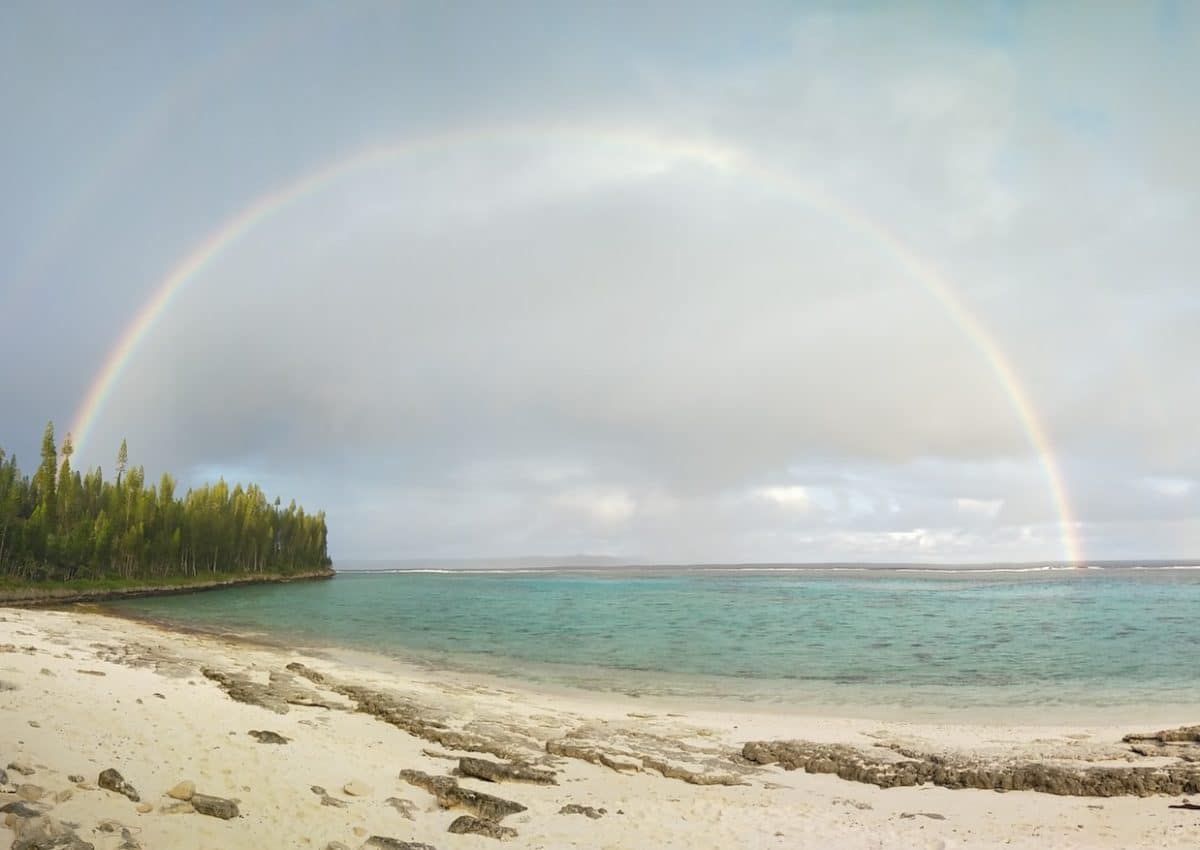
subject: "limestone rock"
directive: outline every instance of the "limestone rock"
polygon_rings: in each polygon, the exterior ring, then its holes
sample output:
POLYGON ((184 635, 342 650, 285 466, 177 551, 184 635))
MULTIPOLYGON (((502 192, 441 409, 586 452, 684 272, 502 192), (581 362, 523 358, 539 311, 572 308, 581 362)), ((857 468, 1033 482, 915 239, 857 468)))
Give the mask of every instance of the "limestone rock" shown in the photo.
POLYGON ((97 782, 99 787, 121 794, 134 802, 140 802, 140 796, 132 785, 125 780, 117 770, 110 768, 100 772, 97 782))
POLYGON ((458 807, 465 808, 481 818, 498 822, 509 815, 525 811, 526 807, 518 803, 461 787, 453 777, 429 775, 417 770, 401 770, 400 778, 415 786, 422 788, 435 796, 440 807, 448 809, 458 807))
POLYGON ((18 819, 13 826, 14 830, 14 839, 11 846, 12 850, 95 850, 94 845, 80 839, 70 827, 48 816, 39 816, 25 819, 18 819))
POLYGON ((787 770, 801 768, 810 773, 834 774, 843 779, 877 785, 882 788, 919 785, 927 783, 946 788, 975 788, 1000 791, 1027 790, 1059 795, 1104 797, 1200 793, 1200 767, 1190 764, 1161 767, 1123 767, 1063 766, 1025 761, 985 761, 916 752, 896 747, 868 751, 842 744, 821 744, 805 741, 760 741, 745 743, 742 754, 749 761, 761 764, 777 763, 787 770))
POLYGON ((433 846, 425 843, 404 841, 389 837, 373 835, 360 846, 359 850, 437 850, 433 846))
POLYGON ((556 784, 555 772, 522 764, 496 762, 474 757, 464 757, 459 759, 459 773, 465 776, 478 778, 489 782, 520 781, 541 784, 556 784))
POLYGON ((415 805, 412 801, 404 798, 394 797, 390 797, 385 800, 385 803, 392 806, 403 817, 411 821, 415 819, 414 813, 415 805))
POLYGON ((573 803, 562 806, 557 813, 562 814, 581 814, 591 819, 598 819, 607 814, 607 810, 603 808, 596 809, 590 806, 585 806, 573 803))
POLYGON ((30 802, 36 802, 41 799, 45 794, 45 789, 35 784, 24 783, 17 786, 17 794, 20 799, 30 802))
POLYGON ((0 813, 11 815, 16 818, 32 818, 37 817, 43 813, 43 807, 30 806, 27 802, 18 800, 6 804, 0 807, 0 813))
POLYGON ((186 801, 190 800, 195 792, 195 784, 190 780, 183 780, 167 791, 167 795, 175 800, 186 801))
POLYGON ((291 739, 275 732, 267 730, 251 730, 247 733, 256 739, 259 743, 270 744, 287 744, 291 739))
POLYGON ((69 781, 77 784, 85 781, 85 776, 77 774, 72 774, 67 777, 69 781))
POLYGON ((228 820, 238 816, 239 812, 237 804, 232 800, 203 794, 195 793, 189 801, 197 813, 228 820))
POLYGON ((449 825, 448 832, 455 834, 473 834, 500 840, 508 840, 517 837, 517 831, 509 827, 502 826, 494 821, 479 818, 469 815, 464 815, 457 818, 449 825))
POLYGON ((194 813, 195 809, 189 801, 183 800, 173 799, 162 804, 159 809, 160 813, 167 814, 187 814, 194 813))

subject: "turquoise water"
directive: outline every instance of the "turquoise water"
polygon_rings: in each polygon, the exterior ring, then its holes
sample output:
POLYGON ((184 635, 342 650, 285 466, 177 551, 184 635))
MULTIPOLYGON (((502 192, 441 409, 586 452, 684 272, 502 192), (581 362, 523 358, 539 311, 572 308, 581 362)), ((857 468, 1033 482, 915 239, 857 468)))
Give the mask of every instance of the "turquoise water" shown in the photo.
POLYGON ((332 581, 250 587, 176 596, 121 601, 111 608, 188 626, 248 633, 300 646, 364 650, 420 663, 537 681, 638 694, 699 694, 817 708, 843 705, 913 707, 1200 705, 1200 570, 1178 569, 1051 571, 761 570, 663 568, 506 572, 419 572, 340 575, 332 581))

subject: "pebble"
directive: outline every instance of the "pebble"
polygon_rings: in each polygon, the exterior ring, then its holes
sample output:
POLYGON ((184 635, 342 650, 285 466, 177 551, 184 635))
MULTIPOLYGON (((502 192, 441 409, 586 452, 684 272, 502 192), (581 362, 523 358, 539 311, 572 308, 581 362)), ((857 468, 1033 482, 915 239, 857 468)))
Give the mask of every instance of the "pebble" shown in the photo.
POLYGON ((136 805, 136 811, 143 814, 151 812, 153 810, 153 806, 149 803, 143 802, 136 805))
POLYGON ((189 780, 185 780, 178 783, 167 792, 167 796, 180 801, 187 801, 191 799, 195 792, 195 785, 193 781, 189 780))
POLYGON ((72 774, 68 776, 68 780, 74 783, 81 783, 85 781, 85 777, 82 775, 76 774, 72 774))

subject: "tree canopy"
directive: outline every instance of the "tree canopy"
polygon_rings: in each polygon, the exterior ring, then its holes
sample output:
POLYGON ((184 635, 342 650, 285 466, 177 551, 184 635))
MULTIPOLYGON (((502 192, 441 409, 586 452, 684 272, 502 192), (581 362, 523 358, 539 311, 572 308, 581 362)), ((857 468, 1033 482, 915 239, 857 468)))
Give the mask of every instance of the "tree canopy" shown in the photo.
POLYGON ((219 574, 285 574, 329 567, 325 513, 308 514, 293 501, 286 507, 269 500, 257 484, 229 486, 223 479, 188 491, 181 499, 176 497, 177 482, 168 474, 147 487, 144 468, 128 465, 128 450, 123 440, 117 460, 118 476, 114 482, 105 481, 98 467, 83 474, 71 468, 72 442, 68 433, 60 450, 56 447, 53 423, 48 423, 43 437, 40 463, 32 476, 22 476, 15 458, 0 450, 0 575, 26 580, 60 580, 113 577, 151 579, 178 575, 219 574))

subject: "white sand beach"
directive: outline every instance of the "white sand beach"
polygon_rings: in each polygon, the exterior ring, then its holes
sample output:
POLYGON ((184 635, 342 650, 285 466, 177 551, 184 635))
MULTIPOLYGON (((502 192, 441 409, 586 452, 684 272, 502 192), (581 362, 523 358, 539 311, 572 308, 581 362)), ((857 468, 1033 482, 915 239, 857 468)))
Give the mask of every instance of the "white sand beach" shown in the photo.
POLYGON ((0 766, 9 766, 0 797, 9 831, 0 831, 0 846, 24 847, 35 829, 75 834, 78 848, 189 848, 396 847, 415 842, 438 848, 496 847, 496 838, 447 831, 460 816, 479 813, 479 791, 525 807, 498 821, 508 846, 535 848, 762 848, 1190 847, 1200 842, 1200 811, 1169 808, 1180 796, 1076 796, 922 786, 889 788, 747 761, 739 756, 746 741, 792 739, 853 745, 894 755, 901 748, 968 758, 1148 767, 1185 764, 1170 755, 1136 755, 1120 738, 1136 726, 1002 726, 820 718, 537 691, 400 665, 387 668, 162 628, 91 612, 0 609, 0 766), (400 776, 402 770, 449 777, 462 757, 528 764, 554 774, 554 784, 459 777, 443 781, 441 798, 400 776), (166 793, 185 780, 199 793, 235 801, 238 815, 229 819, 206 815, 166 793), (136 791, 139 802, 97 786, 100 772, 113 767, 136 791), (276 733, 286 743, 263 742, 250 731, 276 733), (596 810, 588 813, 562 813, 571 804, 596 810))

